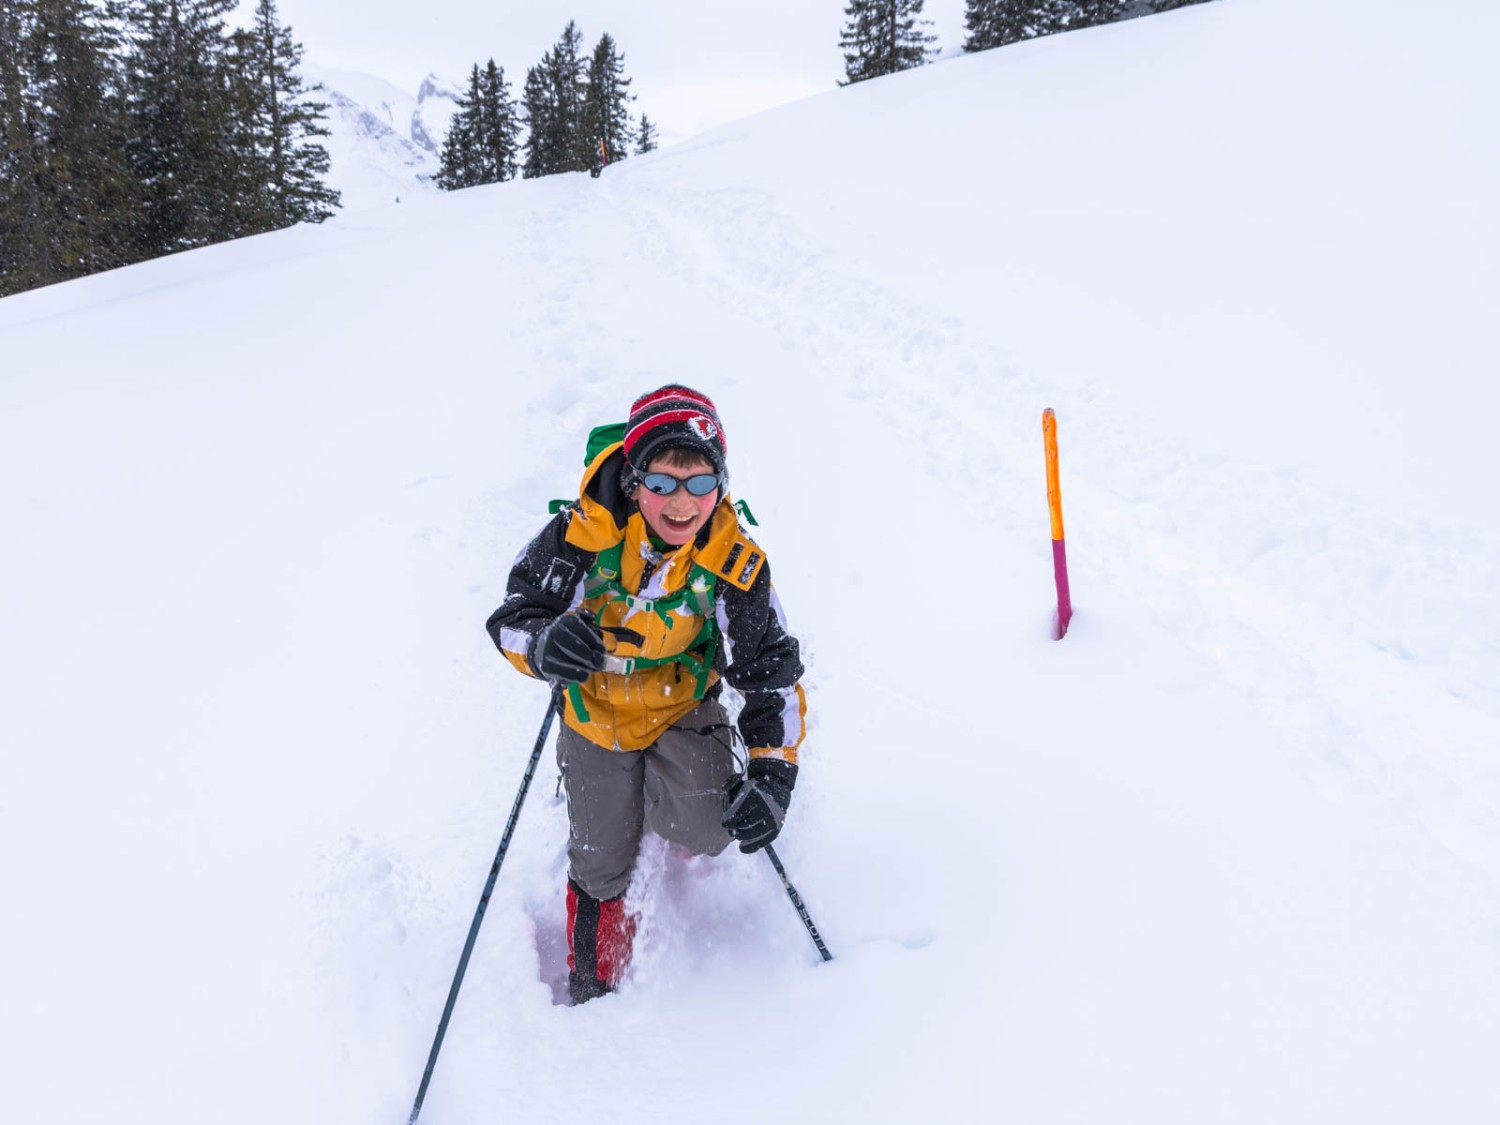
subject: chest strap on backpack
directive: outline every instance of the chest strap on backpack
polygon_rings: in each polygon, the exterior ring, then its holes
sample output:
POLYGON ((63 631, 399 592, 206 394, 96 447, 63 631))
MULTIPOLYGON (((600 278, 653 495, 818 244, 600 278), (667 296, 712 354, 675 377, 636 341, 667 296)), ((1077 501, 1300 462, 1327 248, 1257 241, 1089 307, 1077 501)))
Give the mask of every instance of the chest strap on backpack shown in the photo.
MULTIPOLYGON (((626 590, 620 582, 623 542, 599 552, 584 582, 584 600, 607 596, 606 605, 624 601, 629 612, 649 612, 661 619, 669 630, 676 627, 678 609, 687 604, 702 621, 697 634, 682 652, 662 658, 612 655, 606 658, 605 672, 624 675, 669 664, 676 664, 686 669, 695 681, 694 698, 701 700, 706 693, 718 650, 719 630, 715 608, 716 574, 696 565, 691 569, 684 589, 656 599, 642 598, 626 590)), ((567 693, 576 715, 583 722, 590 721, 579 684, 570 684, 567 693)))
POLYGON ((643 598, 626 590, 620 582, 623 544, 617 544, 599 553, 584 582, 584 599, 588 600, 603 595, 608 595, 606 603, 624 602, 630 612, 646 612, 655 614, 669 629, 675 627, 674 614, 684 604, 690 605, 693 612, 707 619, 714 619, 716 574, 695 564, 683 589, 659 598, 643 598))

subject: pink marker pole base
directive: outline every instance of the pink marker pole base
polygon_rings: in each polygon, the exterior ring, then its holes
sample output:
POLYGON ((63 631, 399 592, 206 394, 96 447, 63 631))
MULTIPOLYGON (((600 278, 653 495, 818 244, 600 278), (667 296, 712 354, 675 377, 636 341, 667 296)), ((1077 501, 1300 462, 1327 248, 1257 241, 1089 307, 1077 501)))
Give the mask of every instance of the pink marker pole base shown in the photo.
POLYGON ((1055 539, 1052 544, 1053 550, 1055 579, 1057 591, 1058 610, 1054 631, 1054 640, 1061 640, 1066 634, 1072 613, 1066 558, 1065 541, 1061 539, 1055 539))

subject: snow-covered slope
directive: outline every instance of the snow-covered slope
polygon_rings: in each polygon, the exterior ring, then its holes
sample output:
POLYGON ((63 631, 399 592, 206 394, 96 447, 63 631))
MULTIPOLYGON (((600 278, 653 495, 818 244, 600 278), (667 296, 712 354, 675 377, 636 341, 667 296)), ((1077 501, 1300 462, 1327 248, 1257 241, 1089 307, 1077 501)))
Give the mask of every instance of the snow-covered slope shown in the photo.
POLYGON ((455 84, 431 74, 424 78, 415 97, 378 77, 308 64, 302 68, 307 85, 321 84, 322 88, 309 95, 330 105, 326 123, 331 135, 321 141, 330 153, 329 185, 342 192, 342 212, 350 214, 434 191, 432 180, 438 169, 438 156, 460 93, 455 84))
POLYGON ((486 919, 422 1120, 815 1121, 1492 1122, 1500 1112, 1500 767, 1500 541, 1492 498, 1497 232, 1495 10, 1480 0, 1438 0, 1414 23, 1399 0, 1229 0, 965 58, 781 108, 608 171, 461 192, 178 256, 0 301, 0 577, 0 889, 0 1040, 10 1117, 23 1121, 367 1123, 407 1114, 458 953, 545 705, 545 691, 505 667, 482 631, 514 553, 578 477, 583 435, 645 388, 679 378, 713 394, 725 418, 737 494, 749 499, 809 666, 810 735, 781 853, 837 958, 821 965, 767 864, 756 856, 687 861, 649 846, 630 899, 644 912, 638 958, 626 991, 579 1010, 556 1007, 565 825, 548 770, 537 780, 486 919), (1076 618, 1064 642, 1050 641, 1051 564, 1039 425, 1043 407, 1057 408, 1076 618))

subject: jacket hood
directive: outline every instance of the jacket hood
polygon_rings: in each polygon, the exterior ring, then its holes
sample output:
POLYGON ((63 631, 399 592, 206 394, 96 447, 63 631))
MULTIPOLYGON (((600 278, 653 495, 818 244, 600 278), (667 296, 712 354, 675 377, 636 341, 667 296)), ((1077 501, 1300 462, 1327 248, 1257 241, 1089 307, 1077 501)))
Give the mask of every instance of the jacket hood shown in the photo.
MULTIPOLYGON (((626 464, 622 442, 602 449, 585 471, 566 534, 568 543, 596 554, 622 542, 630 519, 638 514, 637 506, 624 490, 621 477, 626 464)), ((715 508, 711 518, 692 543, 695 553, 713 556, 726 555, 741 533, 731 497, 726 491, 715 508)))

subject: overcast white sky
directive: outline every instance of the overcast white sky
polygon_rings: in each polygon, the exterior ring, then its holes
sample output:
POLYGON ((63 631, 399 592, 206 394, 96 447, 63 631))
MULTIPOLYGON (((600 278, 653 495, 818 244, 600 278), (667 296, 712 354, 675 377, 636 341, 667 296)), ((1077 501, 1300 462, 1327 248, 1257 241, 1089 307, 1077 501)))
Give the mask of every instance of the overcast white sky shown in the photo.
MULTIPOLYGON (((756 111, 833 88, 843 71, 838 42, 846 0, 278 0, 282 21, 290 24, 311 63, 374 74, 413 94, 428 71, 463 79, 472 64, 494 57, 518 94, 526 73, 554 43, 570 18, 576 20, 590 49, 607 30, 621 47, 637 98, 633 113, 644 112, 661 127, 663 141, 679 139, 756 111)), ((944 49, 962 44, 964 0, 927 0, 925 12, 944 49)), ((247 18, 253 0, 241 0, 240 18, 247 18)))

